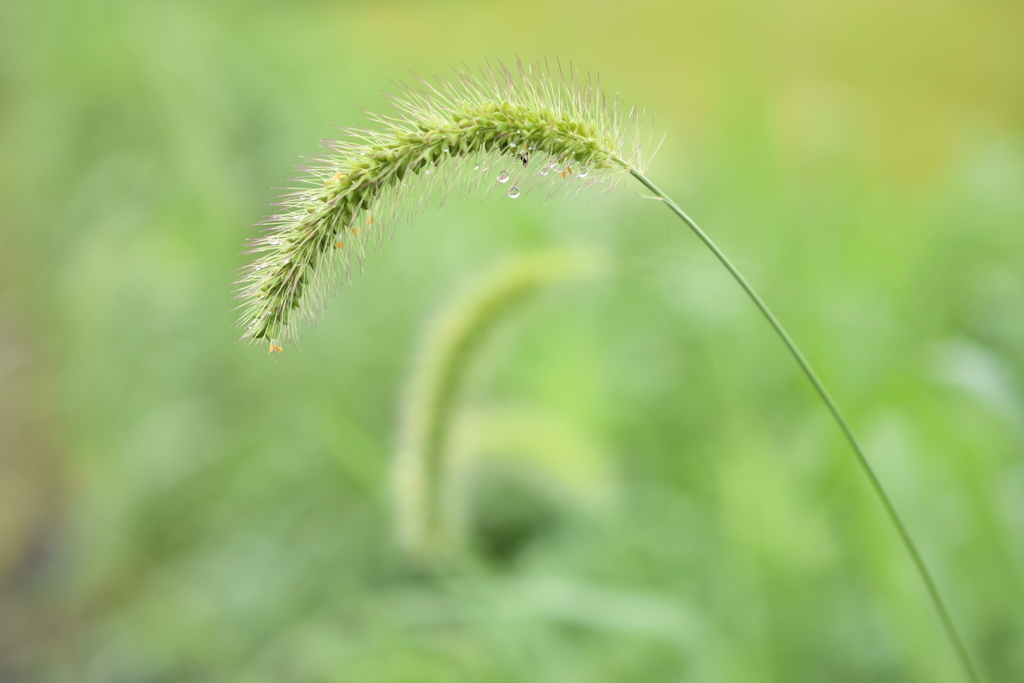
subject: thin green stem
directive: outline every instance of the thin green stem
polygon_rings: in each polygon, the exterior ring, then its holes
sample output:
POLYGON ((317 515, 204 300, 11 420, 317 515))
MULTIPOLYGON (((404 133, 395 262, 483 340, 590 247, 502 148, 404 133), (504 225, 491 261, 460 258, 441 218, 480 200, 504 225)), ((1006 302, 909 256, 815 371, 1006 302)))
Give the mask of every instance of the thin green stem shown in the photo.
POLYGON ((935 581, 912 537, 867 459, 851 429, 832 397, 795 343, 768 307, 752 287, 704 231, 670 198, 639 171, 631 170, 631 174, 658 197, 676 214, 682 219, 697 236, 715 255, 752 300, 784 343, 829 410, 851 447, 858 462, 896 529, 914 563, 969 680, 973 683, 981 682, 977 670, 948 610, 935 581))

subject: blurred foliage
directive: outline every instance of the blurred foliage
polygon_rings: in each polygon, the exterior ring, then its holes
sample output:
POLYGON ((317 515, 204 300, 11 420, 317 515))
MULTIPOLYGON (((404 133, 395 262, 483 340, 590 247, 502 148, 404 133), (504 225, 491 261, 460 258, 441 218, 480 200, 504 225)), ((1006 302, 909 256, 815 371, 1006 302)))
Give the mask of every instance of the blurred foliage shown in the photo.
MULTIPOLYGON (((525 253, 493 267, 462 286, 463 292, 436 314, 418 344, 419 350, 405 387, 398 418, 395 451, 391 461, 391 492, 396 538, 409 560, 427 565, 446 564, 453 555, 461 554, 480 515, 479 488, 488 479, 524 478, 534 488, 556 494, 553 503, 595 504, 612 486, 599 448, 556 417, 535 408, 471 405, 488 403, 478 387, 480 358, 519 309, 545 290, 575 280, 593 279, 601 272, 603 260, 598 254, 579 249, 525 253)), ((507 498, 483 494, 488 507, 495 508, 490 499, 499 498, 498 512, 507 498)), ((529 535, 510 529, 510 537, 518 538, 529 535)))
POLYGON ((352 125, 392 78, 431 73, 490 54, 568 57, 658 116, 667 140, 650 171, 736 260, 801 343, 844 408, 928 559, 989 681, 1024 680, 1024 51, 1024 5, 1006 0, 590 2, 475 3, 8 0, 0 5, 0 680, 7 681, 684 681, 962 681, 913 568, 827 416, 771 332, 711 257, 661 207, 626 190, 588 200, 451 202, 409 224, 332 303, 319 329, 278 358, 233 343, 231 274, 272 190, 335 124, 352 125), (617 502, 601 515, 574 515, 515 482, 491 493, 481 534, 520 533, 511 551, 470 557, 444 572, 418 572, 396 552, 386 490, 397 408, 423 325, 469 274, 514 252, 585 243, 615 255, 610 278, 533 312, 487 370, 487 396, 560 416, 612 456, 617 502))

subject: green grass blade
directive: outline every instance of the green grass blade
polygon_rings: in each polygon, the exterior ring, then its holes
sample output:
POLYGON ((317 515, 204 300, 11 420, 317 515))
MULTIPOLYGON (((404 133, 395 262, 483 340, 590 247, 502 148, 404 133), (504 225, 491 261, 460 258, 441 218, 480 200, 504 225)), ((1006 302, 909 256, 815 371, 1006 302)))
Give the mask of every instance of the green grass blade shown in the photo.
POLYGON ((980 683, 978 672, 927 565, 895 507, 870 464, 850 427, 834 400, 807 360, 782 325, 754 289, 712 240, 677 204, 640 172, 634 169, 630 173, 665 203, 676 214, 682 219, 697 236, 714 254, 748 295, 781 339, 819 395, 832 415, 853 451, 856 459, 889 516, 925 585, 936 610, 969 680, 973 683, 980 683))

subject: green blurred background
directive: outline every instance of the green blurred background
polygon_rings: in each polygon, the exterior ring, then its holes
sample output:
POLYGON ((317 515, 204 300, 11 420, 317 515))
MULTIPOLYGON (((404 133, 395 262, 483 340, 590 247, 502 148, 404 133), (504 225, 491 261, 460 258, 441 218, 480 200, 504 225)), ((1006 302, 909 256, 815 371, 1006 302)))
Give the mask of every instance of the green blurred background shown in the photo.
POLYGON ((833 424, 769 328, 709 254, 660 204, 636 198, 633 186, 610 194, 549 201, 452 201, 409 222, 331 302, 320 326, 278 357, 234 343, 231 283, 243 243, 294 165, 368 108, 382 111, 387 80, 481 63, 485 56, 570 59, 629 100, 658 113, 656 129, 668 137, 649 172, 730 254, 790 329, 846 411, 934 572, 988 681, 1024 681, 1024 4, 1007 0, 912 0, 477 3, 471 2, 5 1, 0 14, 0 680, 100 682, 215 681, 502 682, 963 681, 919 579, 833 424), (489 474, 464 552, 440 569, 417 567, 396 548, 388 485, 400 399, 427 324, 466 282, 516 254, 575 244, 600 249, 612 265, 599 281, 551 289, 502 326, 478 371, 466 404, 528 406, 569 426, 603 454, 613 494, 592 508, 553 495, 543 478, 489 474))

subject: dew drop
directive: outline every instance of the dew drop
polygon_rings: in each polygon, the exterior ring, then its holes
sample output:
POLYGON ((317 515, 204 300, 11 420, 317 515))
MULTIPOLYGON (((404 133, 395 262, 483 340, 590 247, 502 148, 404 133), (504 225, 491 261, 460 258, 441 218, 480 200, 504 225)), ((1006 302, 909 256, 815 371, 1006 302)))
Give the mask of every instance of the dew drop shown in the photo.
POLYGON ((497 177, 497 181, 501 183, 506 183, 509 179, 509 174, 507 170, 501 170, 497 177))
POLYGON ((520 196, 520 191, 518 186, 512 186, 508 193, 508 197, 514 199, 520 196))
POLYGON ((550 172, 550 167, 545 167, 540 171, 540 175, 543 176, 547 176, 550 172))
POLYGON ((424 173, 428 175, 432 173, 432 170, 430 169, 426 169, 424 173))
POLYGON ((479 164, 475 164, 477 165, 474 165, 473 170, 475 171, 480 169, 480 165, 479 164))
POLYGON ((579 169, 578 176, 580 178, 584 178, 588 175, 589 171, 587 168, 584 167, 579 169))
POLYGON ((277 238, 270 238, 269 240, 268 238, 268 243, 273 246, 277 246, 281 244, 281 240, 277 238))

